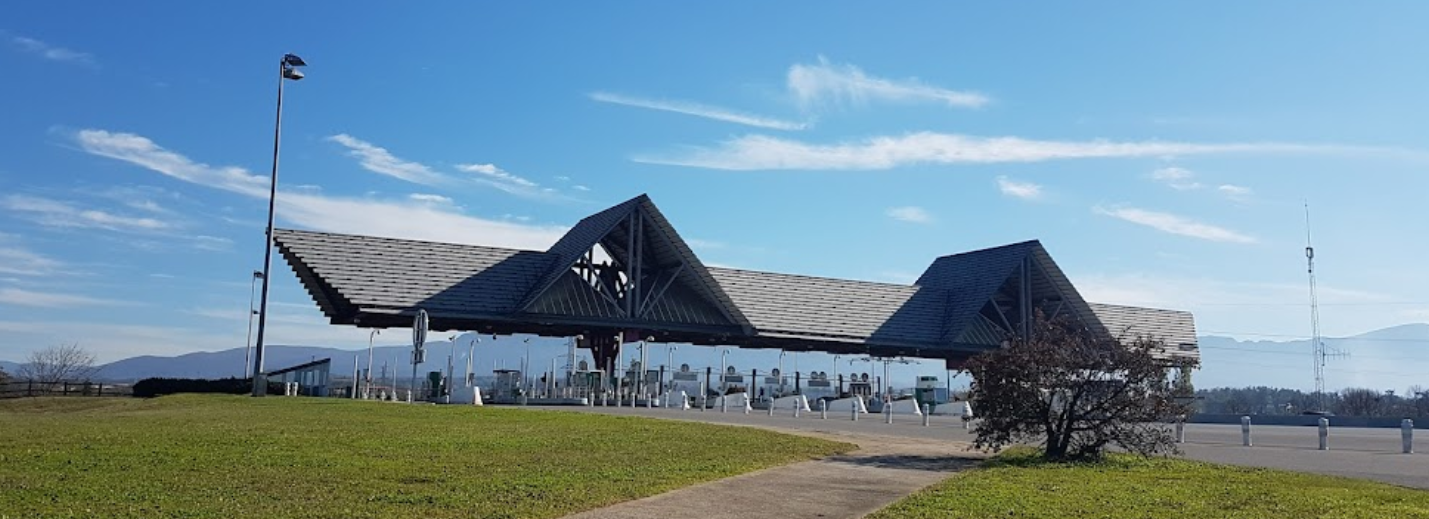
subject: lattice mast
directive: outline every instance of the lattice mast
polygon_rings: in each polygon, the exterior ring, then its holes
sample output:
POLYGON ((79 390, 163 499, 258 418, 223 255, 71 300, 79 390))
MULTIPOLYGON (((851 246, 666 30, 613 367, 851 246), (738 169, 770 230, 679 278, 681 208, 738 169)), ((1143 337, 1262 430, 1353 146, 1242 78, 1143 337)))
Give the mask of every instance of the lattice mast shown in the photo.
POLYGON ((1324 368, 1327 355, 1321 336, 1319 319, 1316 277, 1314 266, 1314 250, 1311 238, 1310 217, 1308 201, 1305 205, 1307 246, 1305 250, 1309 285, 1312 341, 1314 372, 1315 396, 1318 410, 1324 411, 1324 368))

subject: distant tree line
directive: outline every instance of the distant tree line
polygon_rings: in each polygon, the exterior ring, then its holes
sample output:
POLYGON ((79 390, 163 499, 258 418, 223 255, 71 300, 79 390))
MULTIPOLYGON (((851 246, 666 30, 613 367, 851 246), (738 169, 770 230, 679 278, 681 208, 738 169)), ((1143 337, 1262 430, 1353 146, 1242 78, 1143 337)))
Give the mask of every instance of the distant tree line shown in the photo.
POLYGON ((1197 412, 1215 414, 1270 415, 1297 415, 1315 411, 1324 411, 1343 416, 1390 417, 1429 417, 1429 390, 1415 384, 1402 393, 1391 389, 1384 391, 1365 388, 1347 388, 1337 392, 1326 392, 1323 396, 1324 405, 1321 409, 1319 395, 1294 389, 1265 387, 1227 388, 1204 389, 1196 391, 1197 399, 1196 404, 1197 412))

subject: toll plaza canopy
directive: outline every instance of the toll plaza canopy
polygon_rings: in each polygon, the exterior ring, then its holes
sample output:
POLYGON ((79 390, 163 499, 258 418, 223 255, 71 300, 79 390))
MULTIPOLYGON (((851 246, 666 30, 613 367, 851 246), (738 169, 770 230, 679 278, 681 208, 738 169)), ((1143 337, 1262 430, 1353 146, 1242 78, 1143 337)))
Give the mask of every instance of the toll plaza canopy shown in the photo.
POLYGON ((1145 336, 1164 341, 1163 358, 1199 356, 1193 318, 1188 312, 1087 303, 1037 240, 938 257, 912 285, 906 285, 712 267, 703 264, 647 195, 642 195, 582 219, 546 251, 537 251, 280 229, 273 234, 277 247, 332 324, 382 328, 410 326, 419 308, 428 311, 432 330, 462 330, 498 334, 526 333, 547 336, 583 336, 594 350, 617 335, 663 342, 945 359, 951 368, 980 351, 997 347, 1010 335, 1024 333, 1038 311, 1047 316, 1067 315, 1123 341, 1145 336))

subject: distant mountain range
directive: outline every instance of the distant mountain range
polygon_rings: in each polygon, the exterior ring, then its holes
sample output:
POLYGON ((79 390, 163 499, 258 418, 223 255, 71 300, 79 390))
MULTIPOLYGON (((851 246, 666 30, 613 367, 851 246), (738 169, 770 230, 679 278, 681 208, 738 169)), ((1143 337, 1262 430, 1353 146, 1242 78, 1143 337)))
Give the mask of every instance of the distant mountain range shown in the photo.
MULTIPOLYGON (((1346 387, 1404 390, 1411 385, 1429 386, 1429 324, 1406 324, 1345 338, 1324 339, 1329 350, 1349 355, 1326 360, 1326 388, 1333 390, 1346 387)), ((1202 367, 1193 378, 1197 388, 1267 386, 1307 390, 1313 388, 1313 364, 1310 341, 1269 338, 1265 340, 1238 339, 1218 336, 1201 336, 1202 367)), ((97 380, 127 382, 149 377, 213 378, 239 376, 244 372, 244 348, 212 352, 197 352, 171 357, 139 356, 100 365, 97 380)), ((474 371, 484 378, 495 368, 518 368, 529 345, 532 373, 538 375, 551 369, 552 358, 558 358, 557 371, 564 371, 567 341, 556 338, 532 338, 528 344, 520 338, 502 337, 496 340, 484 336, 476 348, 474 371)), ((664 345, 652 345, 647 362, 654 368, 666 363, 687 364, 702 372, 706 366, 721 367, 723 360, 743 371, 752 368, 767 370, 780 364, 779 350, 732 350, 727 359, 720 359, 723 348, 677 345, 673 356, 667 356, 664 345)), ((332 373, 339 378, 351 378, 354 364, 366 368, 367 351, 313 346, 269 346, 266 353, 265 368, 271 370, 325 358, 332 358, 332 373)), ((783 360, 786 371, 792 372, 801 362, 800 371, 821 370, 829 373, 870 372, 876 377, 883 368, 858 361, 856 356, 843 355, 836 365, 828 354, 804 353, 783 360)), ((403 380, 411 375, 410 345, 375 347, 373 377, 382 377, 384 363, 403 380)), ((942 362, 930 361, 915 365, 893 365, 890 369, 894 381, 911 380, 914 375, 943 375, 942 362)), ((445 370, 448 357, 454 352, 450 341, 428 343, 428 361, 419 367, 419 372, 445 370)), ((457 376, 465 372, 467 352, 474 334, 457 337, 454 363, 457 376)), ((20 368, 16 362, 0 361, 0 368, 13 375, 20 368)), ((578 350, 578 358, 589 359, 587 350, 578 350)), ((636 350, 632 345, 627 363, 636 350)))
MULTIPOLYGON (((1429 324, 1407 324, 1373 331, 1351 337, 1323 339, 1327 349, 1332 355, 1325 360, 1325 386, 1328 391, 1351 387, 1361 387, 1402 392, 1412 385, 1429 386, 1429 324)), ((1314 382, 1314 359, 1312 341, 1269 338, 1262 340, 1245 340, 1216 336, 1201 336, 1199 340, 1202 357, 1202 368, 1193 379, 1196 386, 1201 388, 1263 386, 1311 390, 1314 382)))

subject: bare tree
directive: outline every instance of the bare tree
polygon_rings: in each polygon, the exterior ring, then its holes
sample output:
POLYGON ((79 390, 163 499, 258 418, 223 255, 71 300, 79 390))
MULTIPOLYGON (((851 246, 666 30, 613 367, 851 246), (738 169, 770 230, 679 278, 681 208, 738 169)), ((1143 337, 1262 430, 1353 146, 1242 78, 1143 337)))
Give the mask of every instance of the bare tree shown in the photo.
POLYGON ((1338 408, 1338 414, 1353 416, 1375 416, 1380 415, 1383 405, 1381 392, 1366 388, 1346 388, 1339 393, 1341 398, 1338 408))
POLYGON ((84 381, 95 373, 95 356, 75 343, 57 345, 30 352, 26 363, 21 366, 17 373, 19 378, 26 379, 48 386, 67 381, 84 381))
POLYGON ((995 451, 1018 442, 1041 441, 1050 460, 1096 458, 1111 444, 1142 455, 1175 452, 1174 436, 1166 422, 1190 412, 1189 399, 1176 397, 1189 388, 1177 385, 1170 377, 1171 370, 1190 371, 1196 363, 1171 364, 1154 355, 1164 344, 1141 338, 1129 345, 1096 332, 1082 324, 1066 319, 1049 321, 1039 318, 1029 339, 1013 338, 1007 347, 982 353, 967 364, 973 379, 969 397, 979 414, 974 446, 995 451))
POLYGON ((1420 385, 1414 385, 1409 388, 1408 394, 1405 396, 1411 400, 1411 407, 1414 416, 1422 417, 1429 416, 1429 391, 1420 385))

